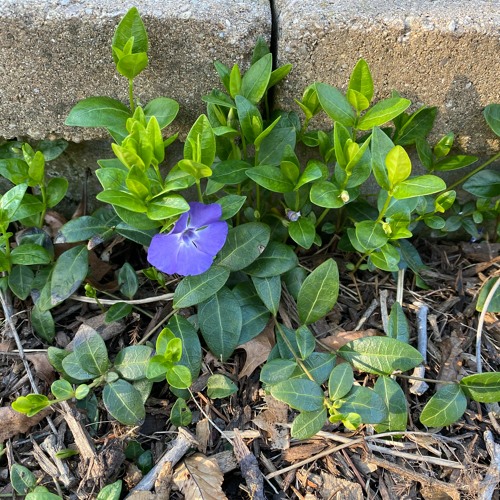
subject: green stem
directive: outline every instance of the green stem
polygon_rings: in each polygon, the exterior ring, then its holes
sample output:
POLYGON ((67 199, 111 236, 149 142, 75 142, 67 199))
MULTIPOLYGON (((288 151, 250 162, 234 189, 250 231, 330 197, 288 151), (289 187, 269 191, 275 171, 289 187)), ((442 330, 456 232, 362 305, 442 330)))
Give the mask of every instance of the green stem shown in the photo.
POLYGON ((329 212, 330 210, 330 208, 325 208, 317 220, 316 223, 315 227, 318 228, 320 224, 329 212))
POLYGON ((399 377, 411 380, 422 381, 437 384, 445 384, 449 385, 458 383, 456 381, 438 380, 431 379, 412 376, 410 375, 405 375, 397 373, 393 374, 397 377, 399 377))
POLYGON ((259 214, 259 218, 260 216, 260 197, 261 199, 260 192, 260 187, 257 183, 256 185, 256 209, 259 214))
POLYGON ((390 194, 389 193, 383 207, 382 208, 376 221, 376 223, 379 223, 383 218, 385 214, 385 213, 389 207, 392 199, 394 197, 390 194))
POLYGON ((199 200, 202 204, 203 202, 203 195, 201 189, 201 185, 199 180, 196 181, 196 186, 199 200))
POLYGON ((500 158, 500 152, 496 154, 488 160, 478 167, 471 172, 467 174, 459 180, 455 182, 446 188, 443 192, 451 190, 465 182, 467 180, 474 175, 482 170, 493 162, 500 158))
POLYGON ((129 98, 130 106, 132 114, 135 112, 135 106, 133 94, 133 87, 134 87, 133 83, 133 79, 129 79, 129 98))
POLYGON ((45 179, 42 179, 42 181, 40 185, 40 189, 42 197, 42 202, 43 206, 42 211, 40 215, 39 226, 37 227, 41 228, 43 227, 44 221, 45 216, 47 208, 47 196, 45 184, 45 179))

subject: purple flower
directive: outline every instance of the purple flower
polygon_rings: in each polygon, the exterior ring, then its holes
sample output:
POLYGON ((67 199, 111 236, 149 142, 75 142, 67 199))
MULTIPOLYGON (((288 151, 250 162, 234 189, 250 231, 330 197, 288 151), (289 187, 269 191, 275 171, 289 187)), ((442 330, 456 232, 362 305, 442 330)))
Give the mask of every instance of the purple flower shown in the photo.
POLYGON ((209 269, 215 256, 224 245, 228 231, 227 223, 220 220, 222 209, 219 204, 206 205, 196 202, 191 202, 189 211, 182 214, 170 232, 166 234, 158 234, 153 237, 148 251, 147 260, 158 269, 167 274, 198 275, 209 269))

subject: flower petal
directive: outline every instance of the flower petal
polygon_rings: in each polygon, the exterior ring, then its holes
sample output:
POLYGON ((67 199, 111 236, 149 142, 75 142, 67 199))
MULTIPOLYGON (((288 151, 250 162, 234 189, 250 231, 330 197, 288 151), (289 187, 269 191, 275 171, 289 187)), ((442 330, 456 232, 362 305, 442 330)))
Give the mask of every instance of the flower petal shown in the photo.
POLYGON ((200 228, 208 224, 219 221, 222 214, 222 208, 219 204, 215 203, 207 205, 197 202, 190 202, 190 209, 188 213, 190 218, 189 227, 194 228, 200 228))
POLYGON ((222 248, 224 246, 228 232, 228 226, 225 221, 211 222, 203 228, 196 231, 196 238, 194 241, 199 250, 214 257, 222 248))
POLYGON ((183 246, 180 234, 158 234, 153 237, 148 250, 147 258, 148 262, 161 271, 167 274, 173 274, 178 272, 176 269, 176 265, 178 258, 178 254, 182 246, 183 246))
POLYGON ((214 255, 208 254, 198 249, 192 243, 188 245, 181 245, 177 254, 175 264, 175 273, 185 276, 201 274, 209 269, 213 262, 214 255))

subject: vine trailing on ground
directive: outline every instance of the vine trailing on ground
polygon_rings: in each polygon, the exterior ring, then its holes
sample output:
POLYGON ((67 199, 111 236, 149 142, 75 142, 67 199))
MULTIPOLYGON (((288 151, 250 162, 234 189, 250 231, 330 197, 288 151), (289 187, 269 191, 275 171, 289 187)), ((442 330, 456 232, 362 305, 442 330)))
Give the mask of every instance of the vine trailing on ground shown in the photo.
MULTIPOLYGON (((88 251, 118 234, 148 248, 148 260, 154 267, 142 270, 144 275, 168 290, 166 274, 185 275, 173 291, 173 314, 153 345, 126 346, 111 364, 103 340, 94 333, 76 338, 71 352, 49 347, 49 359, 63 377, 52 385, 54 400, 42 395, 23 395, 12 404, 16 410, 31 415, 52 404, 69 399, 88 400, 90 390, 103 386, 103 401, 110 414, 124 424, 139 424, 144 416, 144 403, 155 381, 166 380, 177 399, 170 418, 177 425, 188 425, 191 417, 187 402, 190 384, 200 375, 203 343, 220 361, 228 361, 237 347, 258 336, 271 321, 277 342, 259 376, 267 391, 299 412, 291 426, 294 438, 312 437, 329 420, 354 430, 362 424, 373 424, 377 432, 405 430, 407 423, 407 402, 396 377, 421 364, 423 356, 409 344, 409 326, 399 303, 392 308, 386 336, 355 339, 336 351, 321 348, 310 326, 332 311, 339 295, 339 268, 325 250, 312 256, 307 251, 327 249, 334 237, 338 249, 355 258, 346 269, 393 272, 409 267, 424 288, 423 263, 409 238, 428 228, 437 236, 462 229, 478 239, 478 225, 490 223, 491 239, 498 238, 500 173, 484 169, 500 156, 500 152, 450 187, 436 174, 476 164, 477 157, 451 154, 454 136, 448 133, 432 146, 427 139, 438 110, 425 106, 408 113, 411 102, 396 93, 372 105, 374 87, 368 63, 360 59, 353 69, 346 93, 324 83, 311 84, 297 103, 304 116, 302 120, 295 111, 268 110, 267 93, 291 71, 290 64, 273 70, 272 56, 263 40, 258 40, 248 70, 215 63, 224 90, 214 90, 203 98, 208 110, 195 121, 186 138, 182 159, 171 168, 165 168, 166 150, 177 135, 165 139, 162 131, 174 121, 180 106, 173 100, 162 96, 141 107, 136 98, 134 80, 148 64, 148 36, 137 9, 133 8, 123 17, 112 40, 113 58, 118 72, 128 80, 128 105, 108 97, 90 97, 76 104, 66 120, 66 125, 106 128, 113 139, 113 159, 101 160, 96 174, 103 188, 96 198, 112 207, 72 220, 62 227, 54 243, 77 244, 55 259, 51 240, 41 227, 45 212, 62 200, 68 184, 64 179, 46 179, 42 165, 64 149, 63 143, 41 144, 36 152, 25 144, 6 144, 1 148, 0 173, 15 185, 0 199, 1 268, 6 274, 1 285, 25 301, 30 294, 33 301, 32 319, 35 330, 50 345, 55 335, 50 310, 72 295, 88 276, 88 251), (294 299, 297 314, 292 324, 285 323, 281 309, 283 289, 294 299), (310 129, 317 114, 324 113, 334 123, 331 132, 310 129), (27 229, 12 252, 9 225, 16 220, 27 229), (414 176, 408 149, 414 147, 427 174, 414 176), (375 203, 369 203, 361 193, 369 178, 378 185, 375 203), (460 185, 476 198, 460 206, 453 188, 460 185), (295 152, 299 144, 311 149, 311 159, 304 164, 295 152), (188 203, 183 193, 194 187, 199 201, 188 203), (367 387, 358 384, 354 373, 369 374, 367 387), (193 307, 197 313, 186 320, 179 311, 193 307), (131 404, 121 405, 124 395, 131 404)), ((432 428, 452 424, 464 414, 468 398, 483 403, 500 401, 500 373, 471 374, 459 380, 443 384, 427 403, 420 416, 421 423, 432 428)), ((208 382, 209 397, 226 397, 238 389, 226 376, 214 375, 208 382)), ((130 300, 138 289, 136 272, 126 263, 119 273, 120 292, 130 300)), ((500 137, 500 104, 491 104, 483 112, 488 125, 500 137)), ((109 322, 130 314, 132 305, 121 303, 106 311, 109 322)), ((100 304, 97 289, 86 284, 87 294, 100 304)), ((497 300, 490 310, 499 310, 497 300)))

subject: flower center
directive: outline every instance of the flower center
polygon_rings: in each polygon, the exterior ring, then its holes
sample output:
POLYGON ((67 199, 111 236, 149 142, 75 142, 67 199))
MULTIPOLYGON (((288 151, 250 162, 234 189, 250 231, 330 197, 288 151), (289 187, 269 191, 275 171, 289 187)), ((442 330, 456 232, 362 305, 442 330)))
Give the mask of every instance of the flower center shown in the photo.
POLYGON ((182 233, 182 242, 186 245, 192 244, 196 247, 195 241, 196 239, 196 233, 195 229, 190 228, 186 228, 182 233))

